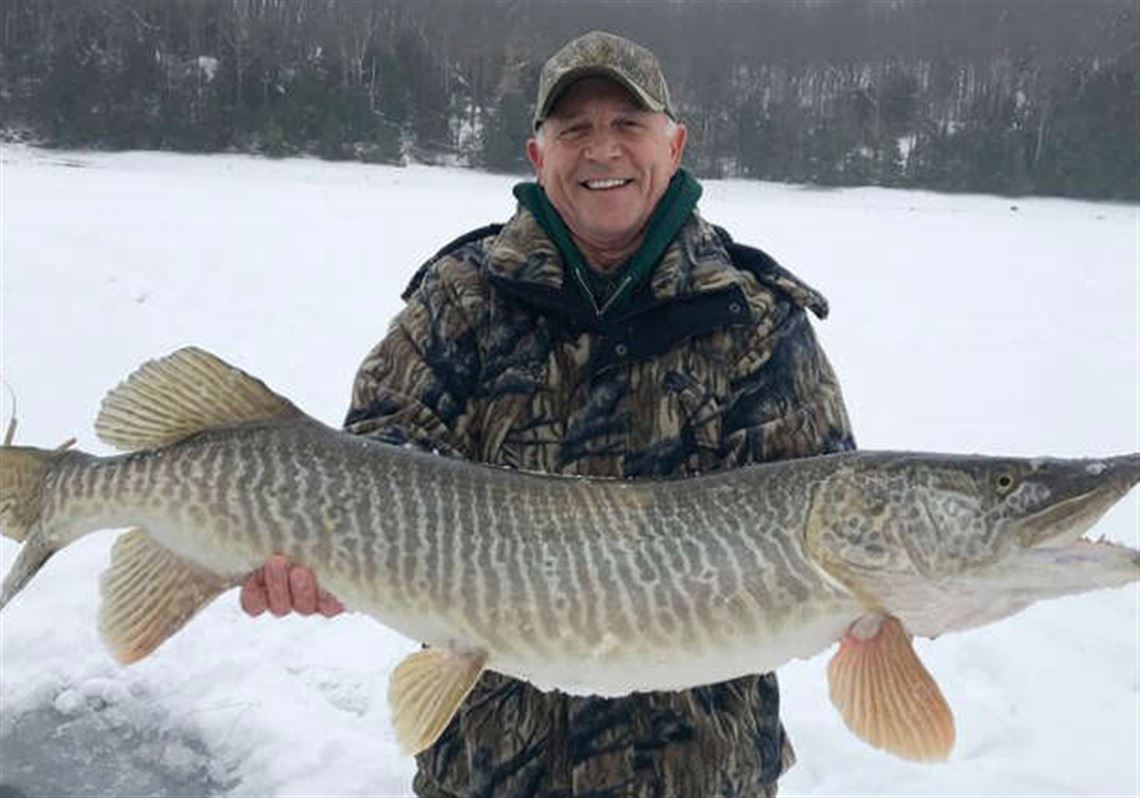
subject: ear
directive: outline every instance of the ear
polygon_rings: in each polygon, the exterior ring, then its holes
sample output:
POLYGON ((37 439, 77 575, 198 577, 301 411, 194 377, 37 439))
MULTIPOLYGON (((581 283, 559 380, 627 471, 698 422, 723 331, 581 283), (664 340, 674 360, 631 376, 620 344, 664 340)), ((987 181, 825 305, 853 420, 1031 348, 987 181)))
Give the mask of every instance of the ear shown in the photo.
POLYGON ((675 172, 680 165, 687 140, 687 129, 683 122, 677 122, 675 131, 670 144, 670 151, 673 171, 675 172))
POLYGON ((544 154, 542 148, 535 137, 530 137, 526 143, 526 154, 535 172, 536 178, 541 186, 542 181, 541 178, 544 159, 544 154))

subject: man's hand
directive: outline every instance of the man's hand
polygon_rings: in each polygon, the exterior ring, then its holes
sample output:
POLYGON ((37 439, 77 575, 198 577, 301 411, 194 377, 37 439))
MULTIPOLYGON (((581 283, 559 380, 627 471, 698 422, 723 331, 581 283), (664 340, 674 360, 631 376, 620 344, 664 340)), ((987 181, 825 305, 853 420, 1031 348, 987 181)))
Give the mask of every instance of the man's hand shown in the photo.
POLYGON ((246 579, 241 588, 240 601, 243 611, 252 616, 258 616, 268 609, 276 616, 281 617, 295 610, 299 615, 308 616, 318 612, 325 617, 332 617, 344 611, 343 605, 329 593, 319 588, 313 572, 309 569, 294 565, 283 555, 273 555, 267 559, 265 566, 258 569, 246 579))

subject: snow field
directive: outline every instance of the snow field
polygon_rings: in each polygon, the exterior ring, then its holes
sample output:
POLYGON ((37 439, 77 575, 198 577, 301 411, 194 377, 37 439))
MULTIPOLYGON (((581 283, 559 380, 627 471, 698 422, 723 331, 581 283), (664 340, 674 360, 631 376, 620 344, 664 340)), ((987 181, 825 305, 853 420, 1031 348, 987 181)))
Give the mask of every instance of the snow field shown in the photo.
MULTIPOLYGON (((329 424, 343 419, 353 372, 400 307, 399 293, 417 266, 450 239, 512 213, 511 178, 445 169, 171 154, 51 152, 0 146, 0 371, 19 397, 19 442, 48 446, 76 435, 83 450, 108 454, 91 429, 102 395, 144 361, 190 343, 217 352, 329 424)), ((763 248, 830 298, 832 315, 815 325, 842 383, 861 447, 1033 455, 1103 455, 1140 449, 1137 207, 1127 205, 867 189, 826 190, 739 181, 709 181, 700 208, 740 240, 763 248)), ((106 565, 114 531, 84 538, 56 557, 0 617, 0 746, 36 711, 116 741, 144 731, 160 741, 143 752, 126 745, 93 747, 70 784, 109 757, 131 774, 142 757, 162 773, 235 795, 408 795, 414 762, 398 755, 388 720, 385 675, 416 645, 364 617, 249 619, 237 607, 236 594, 224 596, 147 660, 124 670, 109 659, 95 631, 98 575, 106 565)), ((1140 689, 1137 587, 1044 603, 998 625, 916 644, 957 715, 958 747, 946 766, 912 765, 869 749, 848 733, 827 699, 824 655, 782 669, 783 711, 800 761, 782 783, 781 795, 1137 795, 1140 689)), ((1102 521, 1095 533, 1138 546, 1138 505, 1133 494, 1102 521)), ((0 760, 0 780, 32 792, 25 769, 53 768, 8 743, 0 760)), ((2 539, 0 569, 8 570, 18 546, 2 539)))

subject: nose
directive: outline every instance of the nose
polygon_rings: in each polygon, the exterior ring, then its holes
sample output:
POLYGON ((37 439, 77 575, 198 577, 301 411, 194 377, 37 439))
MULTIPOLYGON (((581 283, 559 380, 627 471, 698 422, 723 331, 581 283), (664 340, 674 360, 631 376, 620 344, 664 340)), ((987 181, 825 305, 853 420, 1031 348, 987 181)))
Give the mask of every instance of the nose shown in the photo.
POLYGON ((593 161, 600 161, 613 160, 621 155, 621 146, 617 137, 608 131, 603 131, 594 134, 583 150, 584 157, 593 161))

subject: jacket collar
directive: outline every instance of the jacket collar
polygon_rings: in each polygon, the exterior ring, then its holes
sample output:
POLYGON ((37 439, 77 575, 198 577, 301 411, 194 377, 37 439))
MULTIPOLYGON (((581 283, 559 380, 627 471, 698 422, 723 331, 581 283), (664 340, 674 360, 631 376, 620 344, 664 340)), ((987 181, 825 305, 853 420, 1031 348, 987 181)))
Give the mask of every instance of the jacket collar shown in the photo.
POLYGON ((676 170, 650 217, 640 246, 614 276, 616 287, 604 304, 597 301, 590 287, 592 275, 569 229, 541 186, 534 182, 516 184, 513 192, 522 206, 526 208, 557 249, 564 266, 564 281, 580 292, 582 302, 602 323, 624 315, 665 251, 691 216, 702 193, 701 184, 684 168, 676 170))
POLYGON ((584 326, 596 329, 640 313, 657 305, 739 286, 742 280, 716 230, 694 210, 668 245, 646 280, 620 314, 608 319, 600 317, 582 295, 582 287, 574 284, 558 246, 554 243, 530 210, 520 204, 515 214, 491 242, 487 251, 488 278, 520 299, 571 314, 584 326))

